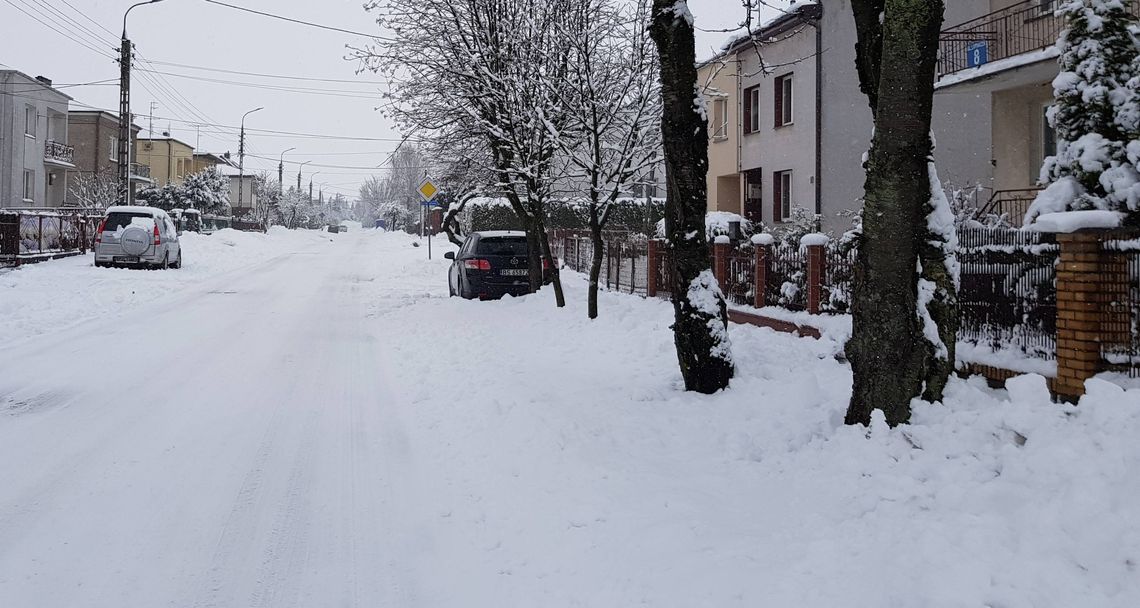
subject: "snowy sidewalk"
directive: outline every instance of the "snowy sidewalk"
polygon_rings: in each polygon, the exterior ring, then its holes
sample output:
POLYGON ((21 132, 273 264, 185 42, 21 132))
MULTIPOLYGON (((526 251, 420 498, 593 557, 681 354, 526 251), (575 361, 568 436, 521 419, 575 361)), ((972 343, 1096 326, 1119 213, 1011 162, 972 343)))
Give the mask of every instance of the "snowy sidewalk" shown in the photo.
POLYGON ((72 335, 54 333, 30 342, 20 355, 0 355, 0 606, 530 606, 1067 607, 1140 605, 1140 477, 1140 393, 1098 382, 1078 408, 1051 404, 1039 378, 1019 378, 1013 399, 978 382, 952 381, 946 405, 919 405, 912 425, 896 430, 842 426, 851 373, 832 357, 837 345, 735 324, 729 329, 739 370, 730 390, 710 397, 683 393, 674 357, 669 302, 602 293, 598 321, 585 319, 585 282, 567 276, 567 309, 555 309, 550 292, 489 303, 447 298, 445 259, 432 260, 405 235, 364 231, 313 242, 276 240, 268 260, 215 281, 178 285, 131 316, 93 319, 72 335), (131 354, 137 369, 122 371, 109 361, 104 328, 116 329, 115 347, 131 354))

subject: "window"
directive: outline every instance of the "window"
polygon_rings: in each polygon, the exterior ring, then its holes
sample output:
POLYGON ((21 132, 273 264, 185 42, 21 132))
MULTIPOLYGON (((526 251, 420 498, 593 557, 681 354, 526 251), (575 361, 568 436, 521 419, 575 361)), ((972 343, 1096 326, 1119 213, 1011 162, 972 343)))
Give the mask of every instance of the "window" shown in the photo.
POLYGON ((113 136, 109 138, 109 159, 113 161, 118 161, 118 138, 113 136))
POLYGON ((1052 16, 1055 10, 1055 0, 1036 0, 1035 5, 1037 16, 1052 16))
POLYGON ((780 127, 793 123, 793 85, 792 74, 786 74, 775 79, 774 94, 774 107, 775 127, 780 127))
POLYGON ((28 201, 30 202, 34 200, 35 188, 35 172, 32 170, 25 170, 24 173, 22 197, 24 201, 28 201))
POLYGON ((727 138, 727 99, 724 97, 715 97, 712 101, 712 136, 714 140, 722 140, 727 138))
POLYGON ((527 256, 528 243, 525 237, 487 237, 479 240, 477 248, 477 253, 482 255, 527 256))
POLYGON ((1056 134, 1054 129, 1049 122, 1048 115, 1051 105, 1045 105, 1042 109, 1041 120, 1042 118, 1042 161, 1049 156, 1055 156, 1057 152, 1056 134))
POLYGON ((773 175, 773 217, 774 221, 787 221, 791 216, 791 212, 792 170, 776 172, 773 175))
POLYGON ((745 89, 744 94, 744 129, 744 133, 747 134, 759 131, 760 90, 758 86, 745 89))
POLYGON ((25 135, 33 138, 36 136, 37 118, 36 108, 28 104, 25 108, 25 135))
POLYGON ((745 172, 745 186, 744 217, 750 221, 757 222, 762 221, 762 207, 763 203, 762 192, 762 169, 753 169, 745 172))

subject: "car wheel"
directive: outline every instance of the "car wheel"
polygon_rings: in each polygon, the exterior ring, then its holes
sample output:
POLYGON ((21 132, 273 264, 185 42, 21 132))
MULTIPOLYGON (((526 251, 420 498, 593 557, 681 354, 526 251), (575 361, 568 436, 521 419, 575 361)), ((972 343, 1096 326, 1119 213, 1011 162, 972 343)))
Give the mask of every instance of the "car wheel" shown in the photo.
POLYGON ((170 266, 175 269, 181 269, 182 267, 182 255, 180 250, 178 256, 175 263, 170 266))
POLYGON ((161 263, 158 266, 158 268, 164 270, 169 268, 169 251, 164 256, 161 263))

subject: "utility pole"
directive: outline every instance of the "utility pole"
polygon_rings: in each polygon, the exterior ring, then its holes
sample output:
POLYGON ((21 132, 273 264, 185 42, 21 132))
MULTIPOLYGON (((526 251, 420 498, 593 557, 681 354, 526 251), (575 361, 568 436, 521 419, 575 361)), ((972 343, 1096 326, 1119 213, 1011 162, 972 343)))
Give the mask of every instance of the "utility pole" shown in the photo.
POLYGON ((302 171, 304 166, 312 161, 304 161, 299 167, 297 177, 297 189, 298 195, 301 191, 302 183, 302 171))
POLYGON ((130 76, 132 53, 132 45, 127 36, 127 18, 131 10, 136 7, 161 1, 162 0, 149 0, 131 6, 124 12, 120 51, 120 87, 119 132, 117 158, 120 199, 127 205, 131 204, 130 169, 131 125, 130 102, 130 76))
POLYGON ((243 194, 244 186, 244 121, 247 115, 260 110, 264 107, 258 107, 243 114, 240 127, 239 144, 239 186, 238 207, 243 209, 244 198, 243 194))
POLYGON ((318 171, 311 174, 309 184, 309 201, 311 205, 313 199, 312 195, 313 191, 313 178, 321 172, 318 171))
POLYGON ((283 195, 283 158, 284 154, 297 148, 293 147, 286 150, 281 153, 279 160, 279 200, 283 195))

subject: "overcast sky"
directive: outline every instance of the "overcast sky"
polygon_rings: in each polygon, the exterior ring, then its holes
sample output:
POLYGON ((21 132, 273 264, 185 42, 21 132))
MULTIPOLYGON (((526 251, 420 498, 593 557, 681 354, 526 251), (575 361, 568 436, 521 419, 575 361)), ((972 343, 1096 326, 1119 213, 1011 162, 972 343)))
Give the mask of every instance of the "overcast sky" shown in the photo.
MULTIPOLYGON (((298 148, 285 156, 287 181, 296 179, 298 163, 309 159, 303 181, 316 171, 315 183, 326 183, 325 190, 353 196, 365 176, 383 173, 375 168, 397 144, 399 135, 376 109, 382 87, 371 73, 356 74, 356 64, 345 60, 346 46, 364 44, 364 37, 301 26, 194 0, 164 0, 158 4, 136 8, 131 14, 127 32, 142 57, 154 63, 135 66, 167 74, 135 74, 132 83, 132 109, 146 136, 152 101, 155 134, 165 131, 203 151, 237 153, 238 137, 234 128, 195 127, 195 123, 238 126, 243 112, 261 106, 265 108, 247 117, 247 170, 276 169, 280 153, 290 147, 298 148), (376 139, 372 141, 298 137, 252 131, 259 129, 376 139), (309 78, 341 79, 353 82, 325 82, 262 77, 213 71, 224 70, 309 78), (319 89, 324 95, 266 87, 319 89), (159 62, 207 68, 212 71, 168 65, 159 62)), ((0 0, 0 64, 33 75, 44 75, 60 85, 108 81, 102 84, 62 89, 75 99, 72 109, 86 109, 84 104, 117 112, 117 49, 123 11, 137 0, 0 0)), ((226 0, 227 3, 350 30, 369 32, 377 26, 358 0, 226 0)), ((699 29, 732 27, 742 19, 741 0, 689 0, 699 29)), ((698 56, 708 56, 728 35, 724 33, 698 32, 698 56)), ((765 9, 768 18, 776 11, 765 9)))

